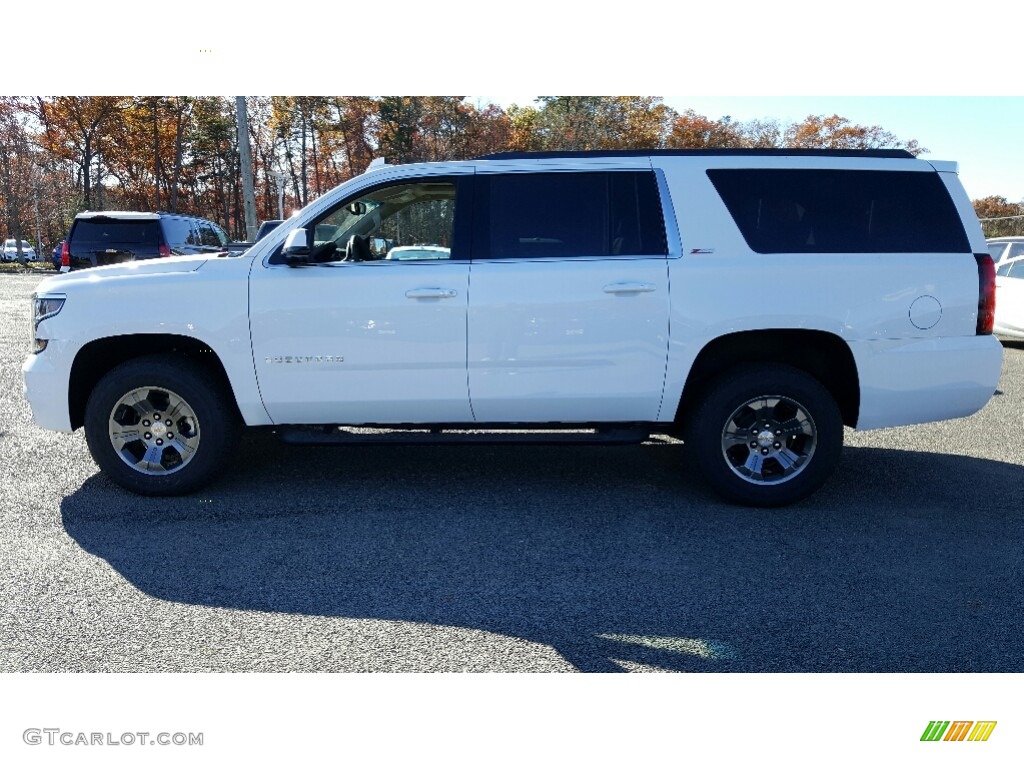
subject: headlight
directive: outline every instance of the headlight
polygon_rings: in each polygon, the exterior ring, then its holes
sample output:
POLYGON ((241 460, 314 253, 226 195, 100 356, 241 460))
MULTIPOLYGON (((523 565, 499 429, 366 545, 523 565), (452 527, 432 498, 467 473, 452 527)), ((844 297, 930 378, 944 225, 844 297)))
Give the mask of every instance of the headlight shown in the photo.
POLYGON ((34 328, 38 328, 40 322, 59 313, 65 302, 66 298, 65 294, 44 294, 40 295, 33 295, 33 322, 34 328))
POLYGON ((34 294, 32 298, 32 348, 34 353, 38 353, 44 350, 47 342, 36 338, 39 325, 42 321, 59 313, 65 302, 66 298, 65 294, 34 294))

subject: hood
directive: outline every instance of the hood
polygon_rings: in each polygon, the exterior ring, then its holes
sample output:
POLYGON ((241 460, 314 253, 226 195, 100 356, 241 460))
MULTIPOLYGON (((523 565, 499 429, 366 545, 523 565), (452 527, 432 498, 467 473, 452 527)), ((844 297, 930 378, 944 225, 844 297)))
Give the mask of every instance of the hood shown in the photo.
POLYGON ((77 270, 50 277, 42 281, 37 291, 58 291, 67 286, 84 282, 94 282, 116 278, 126 278, 192 272, 197 270, 210 260, 211 256, 207 254, 169 257, 126 262, 86 269, 77 270))

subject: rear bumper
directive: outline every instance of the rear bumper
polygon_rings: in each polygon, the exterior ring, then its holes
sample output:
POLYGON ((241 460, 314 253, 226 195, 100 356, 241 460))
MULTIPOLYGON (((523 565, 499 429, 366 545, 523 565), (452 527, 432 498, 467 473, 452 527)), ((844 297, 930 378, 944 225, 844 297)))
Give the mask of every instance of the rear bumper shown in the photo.
POLYGON ((980 410, 993 395, 1001 375, 1003 347, 993 335, 920 340, 887 340, 851 342, 850 346, 856 362, 860 382, 861 404, 857 428, 863 430, 937 421, 968 416, 980 410))

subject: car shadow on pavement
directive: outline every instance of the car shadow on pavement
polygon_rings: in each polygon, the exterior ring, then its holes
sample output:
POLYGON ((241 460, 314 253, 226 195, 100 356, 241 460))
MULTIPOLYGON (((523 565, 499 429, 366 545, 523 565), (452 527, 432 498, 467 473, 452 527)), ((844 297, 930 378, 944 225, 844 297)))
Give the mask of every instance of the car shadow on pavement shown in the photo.
POLYGON ((925 671, 1024 672, 1024 612, 1021 597, 1024 477, 1019 465, 945 455, 870 448, 847 448, 836 476, 814 498, 783 510, 753 510, 723 504, 697 480, 680 445, 550 448, 372 446, 331 450, 281 447, 262 436, 247 443, 234 468, 202 494, 172 499, 133 497, 97 474, 62 502, 64 529, 83 549, 102 559, 145 595, 177 603, 250 611, 412 622, 482 630, 549 646, 580 671, 621 671, 633 665, 672 671, 925 671))

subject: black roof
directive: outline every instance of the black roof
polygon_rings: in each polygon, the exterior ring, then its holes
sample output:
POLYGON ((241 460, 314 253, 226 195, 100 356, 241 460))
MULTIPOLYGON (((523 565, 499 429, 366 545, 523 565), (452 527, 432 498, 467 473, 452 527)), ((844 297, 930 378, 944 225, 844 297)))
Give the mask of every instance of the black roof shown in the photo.
POLYGON ((775 148, 765 149, 743 148, 716 148, 712 149, 661 149, 617 150, 549 151, 526 152, 514 151, 493 153, 476 158, 483 160, 497 160, 557 158, 667 156, 819 156, 838 157, 915 158, 913 154, 903 149, 868 149, 864 150, 775 148))

